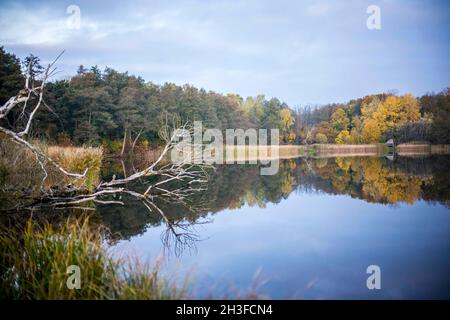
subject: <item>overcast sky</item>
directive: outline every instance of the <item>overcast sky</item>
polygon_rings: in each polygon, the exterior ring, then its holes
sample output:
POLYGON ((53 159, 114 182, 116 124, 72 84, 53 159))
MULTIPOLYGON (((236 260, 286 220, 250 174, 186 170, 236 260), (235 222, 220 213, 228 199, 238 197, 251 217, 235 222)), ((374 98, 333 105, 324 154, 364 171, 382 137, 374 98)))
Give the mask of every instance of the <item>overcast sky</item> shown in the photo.
POLYGON ((66 50, 58 65, 61 71, 58 77, 66 77, 75 73, 78 65, 108 67, 142 76, 145 80, 157 83, 172 82, 179 84, 189 83, 199 87, 224 93, 233 92, 244 96, 264 94, 268 97, 277 97, 293 106, 345 101, 368 94, 392 90, 420 95, 430 91, 439 91, 450 85, 450 1, 397 1, 393 0, 267 1, 263 0, 195 1, 116 1, 8 1, 0 0, 0 45, 22 58, 31 52, 46 62, 58 55, 61 50, 66 50), (366 11, 370 4, 378 5, 381 11, 381 30, 369 30, 365 24, 369 15, 366 11), (68 28, 66 8, 72 4, 78 5, 81 11, 80 29, 68 28))

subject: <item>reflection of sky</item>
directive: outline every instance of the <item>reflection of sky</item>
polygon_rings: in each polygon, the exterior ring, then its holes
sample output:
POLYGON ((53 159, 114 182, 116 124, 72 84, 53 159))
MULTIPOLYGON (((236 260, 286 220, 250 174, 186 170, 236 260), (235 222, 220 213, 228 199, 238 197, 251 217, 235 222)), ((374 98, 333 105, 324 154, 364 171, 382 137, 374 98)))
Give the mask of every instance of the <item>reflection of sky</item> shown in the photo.
MULTIPOLYGON (((199 283, 209 288, 220 283, 232 283, 239 289, 250 287, 256 271, 262 267, 260 279, 269 281, 260 288, 272 298, 307 298, 311 299, 332 298, 450 298, 450 212, 442 205, 430 205, 422 201, 409 205, 390 206, 374 204, 344 196, 297 193, 277 205, 268 203, 265 209, 246 206, 237 210, 226 210, 213 216, 213 222, 198 229, 200 236, 207 239, 197 244, 198 254, 186 252, 180 259, 170 257, 167 262, 181 271, 194 274, 199 283), (380 265, 382 274, 382 291, 371 291, 366 288, 366 267, 372 264, 380 265)), ((153 257, 162 251, 160 235, 163 228, 150 229, 143 235, 121 243, 118 248, 125 249, 129 246, 144 256, 153 257)))

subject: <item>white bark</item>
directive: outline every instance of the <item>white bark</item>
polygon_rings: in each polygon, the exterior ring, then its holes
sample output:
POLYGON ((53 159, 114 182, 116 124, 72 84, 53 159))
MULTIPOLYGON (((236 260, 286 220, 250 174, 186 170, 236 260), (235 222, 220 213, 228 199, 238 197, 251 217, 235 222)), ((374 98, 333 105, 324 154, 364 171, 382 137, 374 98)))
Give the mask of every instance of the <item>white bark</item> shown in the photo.
MULTIPOLYGON (((101 200, 103 196, 125 193, 141 200, 152 207, 157 208, 151 201, 155 195, 149 191, 154 191, 158 196, 187 204, 186 199, 190 194, 204 190, 200 185, 207 181, 207 174, 203 167, 208 165, 191 164, 197 162, 190 159, 180 163, 170 163, 163 165, 163 159, 167 156, 169 151, 176 147, 176 130, 180 124, 179 119, 174 116, 172 120, 166 116, 166 123, 160 133, 161 137, 166 141, 166 145, 156 161, 143 170, 136 172, 129 176, 100 183, 93 192, 88 194, 69 195, 80 190, 72 187, 62 191, 56 196, 46 193, 41 196, 49 201, 45 205, 57 207, 62 206, 71 206, 86 202, 92 201, 103 204, 124 204, 120 201, 110 200, 101 200), (143 194, 126 188, 127 184, 140 178, 154 175, 158 175, 164 178, 149 186, 143 194), (165 186, 174 181, 181 181, 186 182, 186 186, 176 189, 171 189, 165 186), (169 120, 173 121, 171 128, 168 124, 169 120)), ((25 82, 25 88, 17 95, 9 99, 0 109, 0 119, 5 118, 12 109, 22 107, 22 115, 25 116, 26 109, 33 100, 32 98, 38 98, 29 115, 23 130, 17 132, 7 128, 0 126, 0 131, 7 135, 10 139, 30 150, 35 156, 44 173, 43 182, 47 176, 45 166, 48 162, 68 177, 79 178, 85 177, 89 168, 85 168, 84 173, 72 173, 62 167, 37 146, 25 139, 29 132, 35 115, 43 105, 50 109, 44 102, 44 91, 47 80, 55 73, 54 65, 62 53, 45 69, 41 83, 36 87, 30 87, 31 71, 31 66, 29 66, 25 82)), ((122 154, 124 153, 127 136, 127 130, 125 130, 122 154)), ((133 142, 133 149, 142 132, 142 129, 133 142)), ((180 128, 192 132, 192 128, 188 130, 186 124, 180 128)))

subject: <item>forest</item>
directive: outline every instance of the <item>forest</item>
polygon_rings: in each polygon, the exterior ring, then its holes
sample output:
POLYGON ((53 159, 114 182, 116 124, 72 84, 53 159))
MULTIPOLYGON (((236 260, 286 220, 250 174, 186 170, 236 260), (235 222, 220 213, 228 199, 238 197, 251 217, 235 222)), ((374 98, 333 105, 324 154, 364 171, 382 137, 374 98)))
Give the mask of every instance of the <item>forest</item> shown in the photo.
MULTIPOLYGON (((315 143, 346 144, 377 143, 392 138, 397 142, 425 142, 435 144, 445 144, 450 142, 450 87, 438 93, 428 93, 420 97, 415 97, 411 94, 397 95, 393 92, 370 95, 347 102, 322 105, 290 106, 276 98, 267 98, 263 95, 245 98, 235 93, 223 94, 184 84, 165 83, 161 85, 146 81, 140 77, 106 67, 103 71, 97 65, 87 68, 81 65, 73 76, 67 79, 54 80, 45 85, 45 108, 39 110, 30 130, 30 136, 51 144, 67 145, 102 146, 111 151, 125 151, 136 144, 145 146, 159 144, 158 132, 162 124, 162 118, 168 115, 177 115, 183 122, 201 120, 204 128, 218 128, 222 130, 229 128, 279 128, 282 144, 306 144, 315 143)), ((9 98, 17 94, 24 86, 26 72, 30 71, 32 82, 38 83, 44 69, 39 58, 31 54, 22 61, 15 55, 0 47, 0 105, 4 105, 9 98)), ((20 111, 10 113, 1 125, 14 129, 25 127, 25 117, 20 111)))

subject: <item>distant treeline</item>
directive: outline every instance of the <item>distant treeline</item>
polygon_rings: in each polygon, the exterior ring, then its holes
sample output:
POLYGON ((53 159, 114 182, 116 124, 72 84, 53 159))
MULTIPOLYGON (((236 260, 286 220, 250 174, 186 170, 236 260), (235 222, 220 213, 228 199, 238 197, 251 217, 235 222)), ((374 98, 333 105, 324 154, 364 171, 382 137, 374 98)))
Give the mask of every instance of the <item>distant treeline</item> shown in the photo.
POLYGON ((314 143, 326 143, 349 144, 372 143, 383 142, 393 137, 396 143, 413 142, 425 142, 441 144, 450 144, 450 88, 447 89, 439 93, 430 93, 418 98, 408 94, 401 96, 397 96, 392 93, 385 93, 366 96, 362 98, 352 100, 344 104, 332 104, 314 107, 307 106, 298 110, 295 115, 295 132, 302 138, 314 143))
MULTIPOLYGON (((122 144, 129 145, 138 137, 140 143, 158 142, 158 132, 163 124, 162 118, 175 115, 183 122, 201 120, 204 128, 255 128, 280 129, 281 143, 365 143, 380 142, 393 136, 398 142, 414 141, 428 141, 434 143, 450 143, 450 103, 449 90, 436 94, 429 94, 417 99, 411 95, 399 96, 384 93, 353 100, 345 104, 335 104, 295 109, 275 98, 267 99, 262 95, 244 98, 236 94, 221 94, 196 88, 188 84, 181 86, 170 83, 159 85, 150 82, 146 83, 142 78, 108 68, 102 71, 96 65, 88 69, 80 65, 76 74, 69 79, 50 82, 46 85, 45 99, 46 105, 36 117, 31 133, 35 137, 59 144, 93 145, 106 144, 113 149, 120 149, 122 144)), ((8 53, 0 46, 0 106, 19 92, 24 84, 24 70, 31 66, 32 80, 37 82, 43 70, 38 57, 31 55, 21 62, 14 54, 8 53)), ((10 113, 6 125, 12 127, 24 126, 25 116, 20 112, 10 113)))

